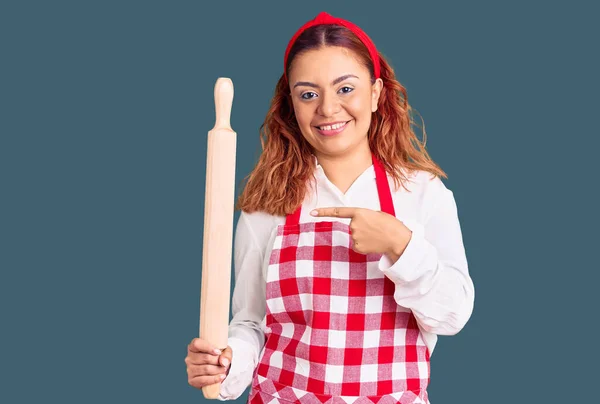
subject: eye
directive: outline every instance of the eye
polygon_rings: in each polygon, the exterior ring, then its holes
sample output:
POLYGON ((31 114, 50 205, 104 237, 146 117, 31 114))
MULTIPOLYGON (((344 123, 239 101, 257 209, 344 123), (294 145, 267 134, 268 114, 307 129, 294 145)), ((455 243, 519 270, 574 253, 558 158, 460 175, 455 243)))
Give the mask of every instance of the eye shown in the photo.
POLYGON ((346 86, 343 87, 339 90, 341 91, 345 89, 350 90, 348 91, 343 91, 343 93, 347 93, 345 94, 352 92, 353 90, 353 88, 346 86))
POLYGON ((309 94, 316 94, 313 92, 305 92, 307 93, 303 93, 301 96, 302 99, 308 100, 313 98, 314 97, 306 98, 308 97, 304 97, 309 94))

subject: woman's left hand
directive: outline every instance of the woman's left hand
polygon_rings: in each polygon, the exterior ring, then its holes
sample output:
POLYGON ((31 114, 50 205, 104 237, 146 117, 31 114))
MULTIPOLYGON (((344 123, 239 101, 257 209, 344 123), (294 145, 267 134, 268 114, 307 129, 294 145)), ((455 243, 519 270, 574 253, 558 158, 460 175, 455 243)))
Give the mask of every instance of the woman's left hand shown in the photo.
POLYGON ((371 210, 366 208, 344 207, 327 207, 325 208, 319 208, 311 211, 311 216, 322 217, 351 218, 350 227, 353 244, 353 250, 363 254, 373 253, 386 254, 394 263, 402 255, 412 236, 412 231, 407 227, 400 220, 393 216, 384 212, 371 210))

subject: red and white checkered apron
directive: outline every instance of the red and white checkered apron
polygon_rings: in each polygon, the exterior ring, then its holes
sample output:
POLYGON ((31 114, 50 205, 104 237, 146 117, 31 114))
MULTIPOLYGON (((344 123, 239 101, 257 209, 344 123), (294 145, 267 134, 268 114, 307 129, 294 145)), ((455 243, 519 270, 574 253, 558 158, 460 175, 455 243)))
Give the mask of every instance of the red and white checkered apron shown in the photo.
MULTIPOLYGON (((427 388, 430 374, 429 353, 411 310, 398 306, 393 297, 395 286, 377 267, 381 254, 360 254, 351 249, 350 226, 336 221, 299 223, 300 209, 288 216, 285 224, 278 227, 267 273, 266 296, 266 342, 253 378, 249 403, 301 402, 306 403, 377 403, 428 404, 427 388)), ((373 155, 379 199, 382 211, 395 216, 389 185, 384 169, 373 155)))

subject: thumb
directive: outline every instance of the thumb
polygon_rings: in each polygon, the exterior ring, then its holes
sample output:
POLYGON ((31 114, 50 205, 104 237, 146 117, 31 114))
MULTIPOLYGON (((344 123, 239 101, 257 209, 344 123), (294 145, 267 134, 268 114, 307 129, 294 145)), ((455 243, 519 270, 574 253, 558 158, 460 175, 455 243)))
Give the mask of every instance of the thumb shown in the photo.
POLYGON ((229 367, 231 363, 232 359, 232 351, 231 347, 227 346, 222 352, 218 359, 219 363, 220 364, 225 367, 229 367))

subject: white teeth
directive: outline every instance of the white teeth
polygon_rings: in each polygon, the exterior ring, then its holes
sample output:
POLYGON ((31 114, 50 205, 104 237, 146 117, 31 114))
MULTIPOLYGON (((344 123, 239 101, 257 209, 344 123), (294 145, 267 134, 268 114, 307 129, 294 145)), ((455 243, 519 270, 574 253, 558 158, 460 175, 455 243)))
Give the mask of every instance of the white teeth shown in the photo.
POLYGON ((320 129, 325 130, 333 130, 338 129, 344 126, 347 123, 338 123, 338 124, 326 126, 323 126, 319 127, 320 129))

